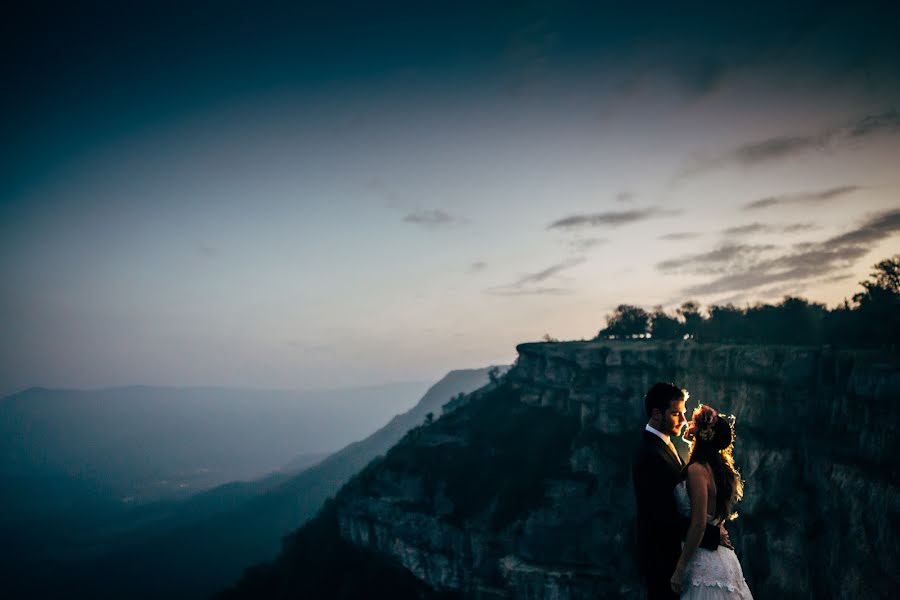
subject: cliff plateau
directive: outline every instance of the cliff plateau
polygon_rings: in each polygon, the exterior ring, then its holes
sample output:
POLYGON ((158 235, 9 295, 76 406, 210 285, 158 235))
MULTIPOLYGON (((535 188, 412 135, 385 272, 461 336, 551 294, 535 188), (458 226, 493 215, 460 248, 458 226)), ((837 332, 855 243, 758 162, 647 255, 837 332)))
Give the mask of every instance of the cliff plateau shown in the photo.
MULTIPOLYGON (((897 477, 900 464, 900 361, 896 355, 821 347, 765 346, 598 341, 521 344, 517 364, 501 379, 447 406, 442 417, 413 431, 344 487, 318 518, 333 520, 332 534, 388 569, 398 566, 436 594, 483 598, 632 598, 641 593, 634 564, 634 503, 630 477, 630 459, 644 423, 642 397, 655 381, 673 381, 690 391, 689 411, 699 401, 736 416, 736 460, 745 482, 745 497, 729 529, 747 579, 756 598, 889 598, 900 583, 900 488, 897 477)), ((288 590, 271 582, 286 568, 299 576, 304 566, 287 560, 292 544, 310 543, 303 529, 290 540, 282 560, 238 584, 230 598, 264 588, 272 596, 288 590)), ((431 594, 418 589, 414 598, 431 594)))

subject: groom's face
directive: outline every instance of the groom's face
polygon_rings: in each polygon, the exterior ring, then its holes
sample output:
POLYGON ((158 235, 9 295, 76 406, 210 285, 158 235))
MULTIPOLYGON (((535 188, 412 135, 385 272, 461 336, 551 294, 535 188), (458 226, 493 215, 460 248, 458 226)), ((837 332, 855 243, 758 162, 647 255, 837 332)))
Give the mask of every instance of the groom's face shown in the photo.
POLYGON ((667 410, 662 413, 661 420, 661 425, 660 432, 672 436, 679 436, 686 422, 686 418, 685 411, 686 411, 685 400, 681 399, 671 401, 667 410))

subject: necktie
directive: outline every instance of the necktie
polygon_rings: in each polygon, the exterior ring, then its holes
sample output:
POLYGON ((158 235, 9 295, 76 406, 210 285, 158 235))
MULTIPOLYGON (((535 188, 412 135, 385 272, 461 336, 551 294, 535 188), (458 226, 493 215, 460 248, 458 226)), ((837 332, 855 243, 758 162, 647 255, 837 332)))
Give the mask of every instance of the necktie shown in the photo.
POLYGON ((678 460, 679 464, 683 464, 683 462, 674 445, 670 440, 667 444, 670 450, 676 458, 678 460))

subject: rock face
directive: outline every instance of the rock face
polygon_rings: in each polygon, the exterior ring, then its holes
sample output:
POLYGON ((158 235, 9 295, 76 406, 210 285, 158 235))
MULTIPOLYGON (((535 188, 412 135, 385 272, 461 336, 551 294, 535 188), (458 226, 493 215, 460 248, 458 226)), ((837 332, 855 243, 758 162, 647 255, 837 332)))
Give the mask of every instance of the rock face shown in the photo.
POLYGON ((342 538, 397 562, 437 591, 456 591, 473 598, 555 598, 636 597, 640 589, 634 564, 634 503, 630 477, 631 456, 644 424, 642 396, 655 381, 673 381, 690 391, 689 411, 699 400, 736 417, 736 460, 745 482, 745 497, 729 529, 749 585, 757 598, 891 598, 900 583, 900 437, 900 359, 878 353, 813 347, 703 345, 690 342, 571 342, 520 344, 518 361, 501 382, 475 393, 432 424, 412 431, 380 462, 371 465, 337 497, 337 513, 342 538))

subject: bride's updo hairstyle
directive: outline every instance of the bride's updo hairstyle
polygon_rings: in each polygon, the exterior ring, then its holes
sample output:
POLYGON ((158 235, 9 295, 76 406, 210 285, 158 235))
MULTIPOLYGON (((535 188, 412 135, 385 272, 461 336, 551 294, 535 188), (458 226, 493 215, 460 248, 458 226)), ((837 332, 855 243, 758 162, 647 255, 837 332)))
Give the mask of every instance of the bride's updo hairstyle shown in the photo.
POLYGON ((701 463, 709 465, 712 471, 716 489, 715 517, 725 519, 735 519, 738 513, 733 512, 733 508, 743 497, 743 483, 733 461, 733 444, 734 436, 731 421, 733 417, 722 415, 710 407, 701 404, 693 411, 692 418, 683 437, 691 443, 689 463, 701 463))

